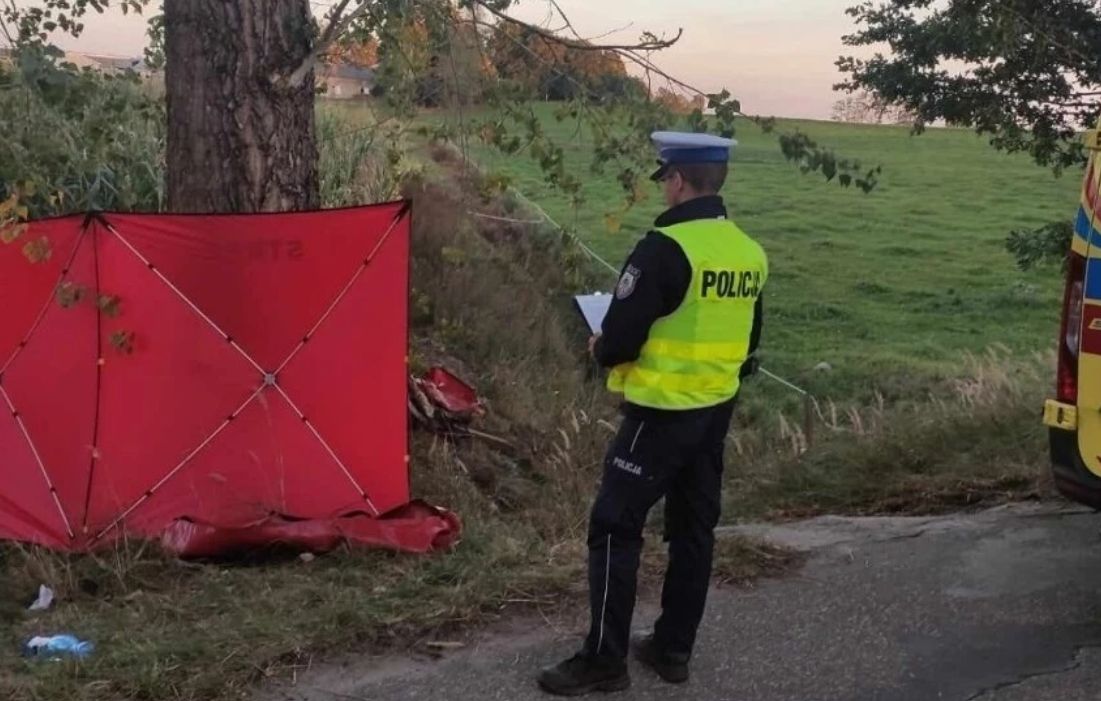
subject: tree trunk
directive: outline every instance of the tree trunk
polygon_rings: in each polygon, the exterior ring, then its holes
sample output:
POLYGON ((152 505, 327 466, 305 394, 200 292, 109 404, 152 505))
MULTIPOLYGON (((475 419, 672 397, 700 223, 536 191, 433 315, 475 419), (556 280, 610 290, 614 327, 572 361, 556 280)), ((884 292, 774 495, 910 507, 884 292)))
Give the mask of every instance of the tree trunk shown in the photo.
POLYGON ((315 133, 313 72, 295 89, 281 82, 309 56, 313 39, 309 0, 164 0, 168 124, 167 147, 167 201, 170 211, 212 213, 304 210, 319 207, 318 152, 315 133))

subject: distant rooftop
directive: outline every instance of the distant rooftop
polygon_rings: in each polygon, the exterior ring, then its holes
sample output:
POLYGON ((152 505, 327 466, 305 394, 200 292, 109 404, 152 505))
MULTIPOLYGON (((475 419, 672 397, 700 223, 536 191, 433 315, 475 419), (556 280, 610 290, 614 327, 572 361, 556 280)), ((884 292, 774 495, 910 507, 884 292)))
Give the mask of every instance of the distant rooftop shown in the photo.
POLYGON ((327 66, 323 74, 327 77, 370 82, 375 80, 376 74, 374 70, 355 66, 348 64, 336 64, 327 66))
POLYGON ((101 56, 87 55, 88 58, 102 65, 106 68, 123 71, 128 70, 133 70, 139 72, 147 71, 148 67, 143 58, 136 58, 101 56))
MULTIPOLYGON (((70 51, 65 53, 62 61, 73 64, 80 68, 89 68, 117 72, 122 72, 130 70, 141 73, 151 71, 142 57, 130 57, 90 54, 70 51)), ((11 56, 12 50, 6 47, 0 47, 0 58, 7 58, 11 56)))

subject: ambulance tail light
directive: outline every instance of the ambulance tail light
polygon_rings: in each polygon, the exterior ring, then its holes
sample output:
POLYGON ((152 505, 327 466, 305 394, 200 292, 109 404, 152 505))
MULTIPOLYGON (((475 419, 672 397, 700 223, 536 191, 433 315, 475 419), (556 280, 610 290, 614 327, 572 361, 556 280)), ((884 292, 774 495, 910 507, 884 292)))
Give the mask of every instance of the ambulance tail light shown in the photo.
POLYGON ((1057 388, 1057 397, 1059 401, 1068 404, 1076 404, 1078 396, 1078 365, 1081 337, 1081 329, 1083 309, 1083 298, 1086 268, 1086 258, 1071 252, 1068 261, 1061 326, 1058 359, 1057 388))

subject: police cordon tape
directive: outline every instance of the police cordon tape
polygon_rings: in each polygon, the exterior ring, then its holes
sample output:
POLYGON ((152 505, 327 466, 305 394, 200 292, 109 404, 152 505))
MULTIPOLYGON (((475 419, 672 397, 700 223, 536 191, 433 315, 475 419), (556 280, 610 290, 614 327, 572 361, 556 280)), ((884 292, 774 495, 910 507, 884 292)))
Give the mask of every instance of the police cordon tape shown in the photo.
MULTIPOLYGON (((591 259, 605 268, 618 279, 621 272, 598 254, 582 240, 579 235, 556 222, 542 207, 512 187, 510 191, 541 216, 542 220, 530 220, 518 219, 469 211, 469 215, 488 220, 532 226, 547 223, 568 236, 591 259)), ((759 365, 756 369, 766 377, 803 397, 804 403, 803 432, 808 446, 812 443, 813 437, 815 400, 812 394, 807 390, 759 365)))

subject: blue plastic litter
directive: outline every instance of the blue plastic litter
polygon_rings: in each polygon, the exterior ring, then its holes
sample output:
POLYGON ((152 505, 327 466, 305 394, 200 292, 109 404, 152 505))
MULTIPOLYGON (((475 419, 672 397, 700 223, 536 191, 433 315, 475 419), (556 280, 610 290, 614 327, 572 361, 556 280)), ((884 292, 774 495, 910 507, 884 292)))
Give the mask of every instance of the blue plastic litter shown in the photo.
POLYGON ((88 641, 83 641, 71 635, 57 635, 46 637, 36 636, 27 641, 23 647, 24 657, 42 659, 83 658, 91 654, 94 650, 94 644, 88 641))

